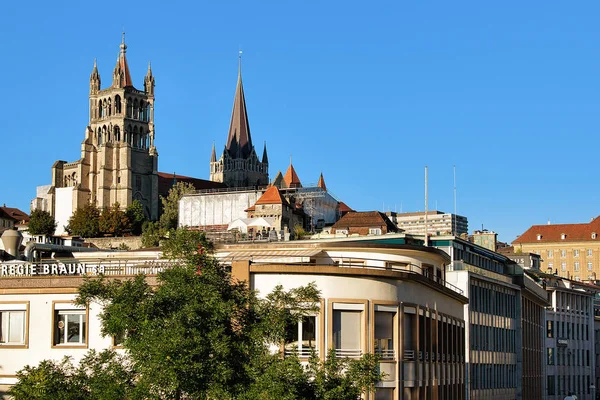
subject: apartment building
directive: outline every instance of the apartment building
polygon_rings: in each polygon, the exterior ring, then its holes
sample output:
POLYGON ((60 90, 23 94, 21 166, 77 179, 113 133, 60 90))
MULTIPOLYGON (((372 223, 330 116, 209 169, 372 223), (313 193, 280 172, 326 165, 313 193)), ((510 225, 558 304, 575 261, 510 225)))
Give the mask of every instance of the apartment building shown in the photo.
POLYGON ((423 212, 398 213, 394 212, 386 212, 391 221, 401 230, 408 234, 424 235, 427 227, 428 234, 433 235, 437 235, 452 234, 459 235, 468 233, 468 221, 466 217, 451 213, 447 213, 440 211, 435 210, 427 212, 427 215, 423 212))
MULTIPOLYGON (((367 398, 371 400, 412 399, 463 399, 465 391, 465 324, 462 311, 467 300, 462 291, 445 280, 445 269, 450 260, 445 253, 437 249, 420 246, 334 240, 267 243, 252 245, 230 245, 219 247, 215 255, 224 263, 231 265, 233 274, 239 279, 247 280, 259 293, 266 294, 279 284, 288 289, 315 281, 322 294, 321 311, 315 315, 307 317, 290 329, 289 340, 281 346, 284 355, 296 350, 301 358, 306 358, 313 350, 323 359, 329 348, 334 348, 339 356, 357 357, 365 353, 378 353, 381 357, 381 369, 387 376, 367 398)), ((16 372, 28 364, 35 365, 44 359, 61 359, 68 355, 78 362, 89 349, 103 349, 114 345, 112 338, 102 337, 98 316, 102 308, 94 303, 85 309, 75 307, 72 302, 85 275, 106 274, 116 279, 142 273, 153 283, 158 272, 169 266, 158 251, 141 251, 119 252, 91 251, 73 254, 77 257, 46 260, 39 264, 16 261, 0 263, 0 315, 9 327, 3 327, 0 357, 3 366, 0 378, 0 393, 16 381, 16 372)))
POLYGON ((600 274, 600 216, 587 223, 563 224, 533 225, 521 235, 512 243, 516 252, 538 254, 541 258, 540 270, 577 281, 595 281, 600 274))

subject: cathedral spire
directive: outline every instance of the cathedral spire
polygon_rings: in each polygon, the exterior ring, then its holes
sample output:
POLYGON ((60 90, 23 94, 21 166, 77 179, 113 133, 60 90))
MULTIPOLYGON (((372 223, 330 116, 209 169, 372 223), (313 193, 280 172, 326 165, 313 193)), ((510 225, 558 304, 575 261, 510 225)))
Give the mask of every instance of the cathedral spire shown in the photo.
POLYGON ((213 140, 212 151, 210 161, 211 163, 216 162, 216 155, 215 144, 213 140))
POLYGON ((247 158, 250 154, 253 148, 248 120, 244 93, 241 74, 241 52, 238 63, 238 77, 235 95, 227 142, 226 143, 226 148, 232 158, 247 158))
POLYGON ((264 164, 268 164, 268 160, 267 151, 266 142, 265 140, 264 145, 262 160, 263 165, 264 164))
POLYGON ((125 32, 122 32, 122 41, 120 45, 120 51, 113 74, 113 87, 133 87, 133 85, 127 61, 126 56, 126 51, 127 47, 125 43, 125 32))

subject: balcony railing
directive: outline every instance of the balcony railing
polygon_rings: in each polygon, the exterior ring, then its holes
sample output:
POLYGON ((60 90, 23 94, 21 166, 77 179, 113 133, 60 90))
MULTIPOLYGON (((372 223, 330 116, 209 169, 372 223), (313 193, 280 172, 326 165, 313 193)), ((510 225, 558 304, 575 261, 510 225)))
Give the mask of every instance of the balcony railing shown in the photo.
POLYGON ((347 357, 352 358, 358 358, 362 356, 362 350, 360 349, 335 349, 336 353, 336 357, 341 358, 347 357))
POLYGON ((382 360, 393 360, 396 358, 394 349, 375 349, 375 353, 379 355, 382 360))

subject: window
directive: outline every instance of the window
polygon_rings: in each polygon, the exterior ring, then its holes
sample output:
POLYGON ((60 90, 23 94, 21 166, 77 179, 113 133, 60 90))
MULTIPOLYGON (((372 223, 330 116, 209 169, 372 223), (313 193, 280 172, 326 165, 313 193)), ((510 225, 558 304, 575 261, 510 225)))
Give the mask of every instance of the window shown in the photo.
POLYGON ((597 237, 597 233, 595 232, 594 231, 591 235, 592 240, 593 239, 596 239, 597 237))
POLYGON ((547 269, 551 271, 549 272, 552 272, 553 266, 553 262, 549 262, 548 265, 547 269))
POLYGON ((374 329, 375 347, 375 353, 380 355, 382 359, 395 359, 394 332, 394 312, 379 311, 375 310, 375 325, 374 329))
POLYGON ((577 249, 576 248, 573 252, 574 257, 579 257, 580 251, 577 249))
POLYGON ((27 327, 28 303, 2 303, 0 306, 0 348, 6 346, 27 346, 27 327))
POLYGON ((561 269, 562 271, 566 271, 566 262, 561 262, 561 269))
POLYGON ((587 256, 592 256, 592 249, 588 249, 587 252, 587 256))
POLYGON ((369 235, 381 235, 382 233, 382 232, 381 228, 369 228, 369 235))
POLYGON ((575 271, 579 271, 580 265, 578 261, 577 260, 574 264, 574 269, 575 271))
POLYGON ((548 320, 547 323, 547 337, 550 338, 554 337, 554 321, 550 320, 548 320))
POLYGON ((566 257, 566 250, 562 250, 560 251, 561 253, 561 257, 564 257, 562 258, 566 257))
POLYGON ((286 336, 284 346, 284 353, 289 355, 295 353, 301 357, 309 357, 312 353, 318 351, 317 340, 317 326, 316 328, 317 318, 314 316, 304 316, 298 321, 292 321, 286 328, 286 336))
MULTIPOLYGON (((360 357, 362 353, 361 339, 361 321, 362 311, 342 309, 333 309, 333 342, 334 348, 338 357, 360 357)), ((339 304, 342 306, 351 306, 346 304, 339 304)))
POLYGON ((53 328, 53 346, 63 346, 67 345, 74 346, 87 346, 87 310, 79 308, 71 303, 54 303, 53 328))
POLYGON ((549 258, 553 257, 553 250, 549 250, 548 249, 547 254, 549 258))
POLYGON ((393 389, 391 388, 376 388, 375 396, 375 400, 391 400, 394 398, 393 395, 393 389))
POLYGON ((547 348, 547 364, 550 365, 554 365, 554 348, 547 348))
POLYGON ((593 264, 592 262, 588 262, 587 265, 587 267, 588 271, 592 271, 593 269, 593 264))
POLYGON ((541 240, 542 236, 541 234, 537 234, 537 240, 541 240))
POLYGON ((561 234, 561 238, 562 240, 566 239, 566 237, 567 235, 563 233, 561 234))

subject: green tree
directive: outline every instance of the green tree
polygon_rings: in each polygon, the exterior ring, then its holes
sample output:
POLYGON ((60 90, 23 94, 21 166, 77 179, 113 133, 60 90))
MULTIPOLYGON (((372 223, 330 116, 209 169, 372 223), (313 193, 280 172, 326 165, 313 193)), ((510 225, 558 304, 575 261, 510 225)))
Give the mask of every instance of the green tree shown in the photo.
POLYGON ((70 358, 66 357, 61 361, 45 360, 35 367, 27 366, 17 373, 18 382, 7 393, 16 400, 86 400, 143 399, 143 387, 136 384, 136 374, 131 365, 127 363, 124 356, 120 356, 110 349, 98 353, 94 350, 90 350, 82 360, 77 368, 73 366, 70 358))
POLYGON ((142 226, 142 237, 141 241, 143 247, 158 247, 160 243, 160 239, 165 235, 161 229, 158 221, 145 221, 142 226))
POLYGON ((131 230, 131 223, 126 213, 120 209, 120 204, 117 202, 110 207, 104 209, 99 218, 99 228, 101 233, 116 236, 122 236, 126 232, 131 230))
POLYGON ((88 203, 75 211, 69 220, 66 230, 72 235, 90 238, 97 237, 100 235, 99 220, 100 216, 100 212, 95 205, 88 203))
POLYGON ((142 228, 143 224, 146 220, 142 203, 138 200, 134 200, 127 208, 126 213, 131 225, 131 231, 133 235, 140 235, 142 232, 142 228))
POLYGON ((32 212, 30 216, 30 220, 28 224, 28 230, 30 234, 35 235, 44 235, 51 236, 54 234, 57 224, 54 218, 49 212, 37 209, 32 212))
POLYGON ((178 222, 178 213, 179 201, 183 195, 195 192, 195 188, 192 184, 185 182, 176 182, 170 189, 166 198, 162 196, 160 197, 162 204, 162 214, 160 218, 160 226, 165 232, 177 228, 178 222))

